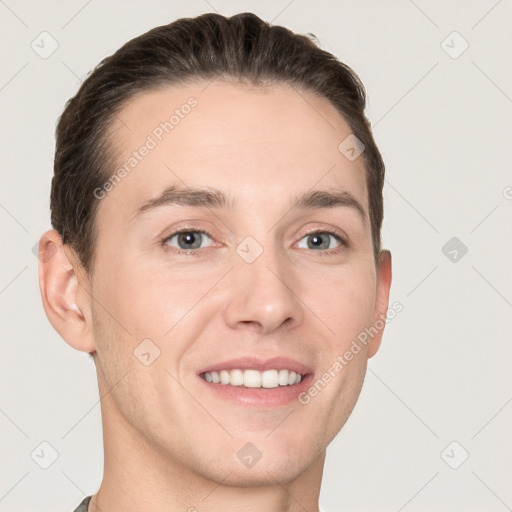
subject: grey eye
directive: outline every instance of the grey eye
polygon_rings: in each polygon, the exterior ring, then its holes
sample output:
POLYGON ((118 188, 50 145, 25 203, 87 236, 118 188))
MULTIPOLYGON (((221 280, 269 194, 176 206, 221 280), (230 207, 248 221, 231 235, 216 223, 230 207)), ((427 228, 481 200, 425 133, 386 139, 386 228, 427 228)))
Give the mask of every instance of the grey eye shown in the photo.
POLYGON ((182 250, 187 250, 198 249, 204 247, 202 244, 207 238, 211 238, 206 233, 199 231, 181 231, 183 232, 176 233, 168 238, 166 242, 167 244, 182 250), (178 245, 174 245, 171 241, 175 238, 178 245))
POLYGON ((302 240, 307 239, 307 247, 301 247, 299 248, 316 249, 330 249, 334 248, 329 246, 332 240, 338 241, 341 245, 339 237, 333 234, 326 232, 318 232, 314 233, 311 233, 305 236, 302 240))

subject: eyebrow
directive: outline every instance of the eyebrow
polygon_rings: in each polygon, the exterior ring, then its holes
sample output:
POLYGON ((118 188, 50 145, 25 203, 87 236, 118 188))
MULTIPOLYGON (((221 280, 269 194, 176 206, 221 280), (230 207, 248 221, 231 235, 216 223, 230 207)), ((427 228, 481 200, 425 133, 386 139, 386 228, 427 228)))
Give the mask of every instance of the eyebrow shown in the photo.
MULTIPOLYGON (((136 218, 148 212, 164 206, 189 206, 201 208, 224 209, 233 209, 236 205, 234 198, 217 189, 210 187, 195 188, 191 187, 178 187, 173 185, 167 188, 158 196, 147 201, 135 211, 134 217, 136 218)), ((290 209, 324 209, 340 207, 353 208, 360 216, 364 224, 366 224, 366 211, 359 201, 347 190, 319 190, 307 191, 298 195, 290 205, 290 209)))

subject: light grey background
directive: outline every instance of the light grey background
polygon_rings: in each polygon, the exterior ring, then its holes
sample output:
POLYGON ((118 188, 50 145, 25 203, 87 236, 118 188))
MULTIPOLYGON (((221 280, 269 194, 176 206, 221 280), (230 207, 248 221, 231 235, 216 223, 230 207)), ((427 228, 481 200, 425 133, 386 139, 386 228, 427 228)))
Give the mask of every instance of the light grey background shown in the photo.
POLYGON ((96 491, 101 481, 103 466, 100 408, 94 366, 87 355, 72 350, 51 327, 42 308, 37 279, 37 259, 32 250, 44 230, 49 229, 49 192, 53 161, 55 123, 67 99, 76 93, 80 81, 98 62, 134 36, 175 19, 211 11, 227 14, 249 11, 299 32, 316 34, 323 46, 355 69, 368 89, 370 118, 386 164, 384 246, 392 250, 394 270, 391 301, 399 301, 405 309, 387 326, 380 352, 372 359, 361 397, 349 421, 329 448, 320 502, 326 511, 512 511, 512 385, 511 359, 512 253, 510 231, 512 212, 511 137, 512 115, 512 4, 511 0, 450 1, 403 0, 381 1, 223 1, 219 0, 118 2, 91 0, 41 2, 0 0, 1 54, 0 103, 1 117, 1 279, 0 512, 72 511, 86 495, 96 491), (52 40, 40 32, 47 31, 59 46, 53 54, 43 59, 30 45, 42 52, 51 50, 52 40), (48 442, 59 456, 47 470, 39 466, 51 462, 52 450, 41 442, 48 442), (456 245, 441 250, 453 236, 456 245), (461 242, 468 248, 462 256, 461 242))

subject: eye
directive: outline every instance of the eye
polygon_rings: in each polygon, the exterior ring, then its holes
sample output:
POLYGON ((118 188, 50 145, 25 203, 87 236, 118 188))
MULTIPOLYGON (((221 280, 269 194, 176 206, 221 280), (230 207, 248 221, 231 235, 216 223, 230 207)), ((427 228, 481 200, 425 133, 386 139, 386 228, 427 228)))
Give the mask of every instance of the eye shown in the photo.
POLYGON ((204 231, 187 230, 183 230, 174 233, 163 241, 165 245, 177 248, 179 252, 187 252, 196 249, 204 248, 203 243, 208 237, 211 241, 211 237, 204 231), (171 241, 175 240, 176 245, 171 241))
MULTIPOLYGON (((212 240, 211 236, 204 231, 186 228, 173 233, 162 240, 162 244, 168 247, 172 247, 172 251, 177 254, 190 255, 196 255, 200 254, 199 249, 204 249, 211 245, 204 245, 208 239, 212 240)), ((309 233, 302 238, 299 244, 299 248, 311 249, 323 255, 331 255, 339 252, 349 245, 344 238, 329 228, 309 233), (334 248, 330 248, 337 240, 338 246, 334 248), (305 247, 300 245, 303 244, 302 240, 307 240, 305 247)))
POLYGON ((325 249, 321 252, 329 253, 333 253, 337 252, 346 245, 344 239, 340 236, 332 232, 328 231, 318 231, 308 234, 300 240, 307 240, 306 247, 299 245, 299 248, 312 249, 314 250, 319 249, 325 249), (338 248, 331 248, 332 242, 333 240, 339 242, 338 248))

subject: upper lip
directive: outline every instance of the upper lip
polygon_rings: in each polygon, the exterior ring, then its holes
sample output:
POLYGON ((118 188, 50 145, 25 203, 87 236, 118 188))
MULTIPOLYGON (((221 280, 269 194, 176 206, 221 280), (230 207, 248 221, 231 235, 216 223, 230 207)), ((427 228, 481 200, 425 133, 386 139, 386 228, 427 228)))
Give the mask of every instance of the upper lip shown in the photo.
POLYGON ((199 370, 198 375, 207 372, 236 369, 244 370, 251 369, 262 371, 273 369, 286 369, 294 371, 303 375, 314 372, 311 368, 289 357, 281 356, 265 359, 254 356, 247 356, 245 357, 228 360, 212 364, 199 370))

